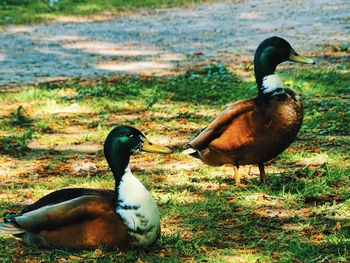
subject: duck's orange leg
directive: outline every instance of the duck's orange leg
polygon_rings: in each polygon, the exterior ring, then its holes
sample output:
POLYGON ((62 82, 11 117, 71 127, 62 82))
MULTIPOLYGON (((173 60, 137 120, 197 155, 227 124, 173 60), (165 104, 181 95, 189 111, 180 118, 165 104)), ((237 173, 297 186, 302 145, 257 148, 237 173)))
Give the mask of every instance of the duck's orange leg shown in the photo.
POLYGON ((259 170, 260 174, 260 179, 262 184, 263 182, 265 185, 267 177, 264 169, 264 164, 262 163, 258 165, 259 170))

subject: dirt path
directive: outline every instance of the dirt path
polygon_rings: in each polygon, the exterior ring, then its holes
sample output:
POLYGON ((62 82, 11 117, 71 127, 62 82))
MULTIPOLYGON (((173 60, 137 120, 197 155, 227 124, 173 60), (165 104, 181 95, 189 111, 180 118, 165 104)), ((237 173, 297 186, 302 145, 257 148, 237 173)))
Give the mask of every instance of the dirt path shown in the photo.
POLYGON ((33 83, 63 77, 85 77, 104 76, 119 73, 163 74, 181 67, 208 60, 227 61, 233 56, 252 54, 257 44, 263 39, 272 35, 278 35, 287 38, 297 50, 309 51, 328 43, 343 43, 350 40, 350 0, 297 0, 285 1, 263 0, 244 0, 242 1, 226 1, 218 3, 198 5, 189 9, 179 8, 155 11, 102 21, 59 22, 28 26, 13 26, 5 28, 0 32, 0 85, 33 83))

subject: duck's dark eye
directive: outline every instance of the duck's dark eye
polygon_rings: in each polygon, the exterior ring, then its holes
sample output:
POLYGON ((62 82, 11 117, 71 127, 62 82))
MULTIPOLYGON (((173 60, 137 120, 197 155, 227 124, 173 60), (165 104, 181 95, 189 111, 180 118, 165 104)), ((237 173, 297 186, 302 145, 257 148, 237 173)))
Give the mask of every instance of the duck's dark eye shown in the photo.
POLYGON ((134 137, 134 134, 130 132, 127 132, 126 135, 127 137, 132 138, 134 137))

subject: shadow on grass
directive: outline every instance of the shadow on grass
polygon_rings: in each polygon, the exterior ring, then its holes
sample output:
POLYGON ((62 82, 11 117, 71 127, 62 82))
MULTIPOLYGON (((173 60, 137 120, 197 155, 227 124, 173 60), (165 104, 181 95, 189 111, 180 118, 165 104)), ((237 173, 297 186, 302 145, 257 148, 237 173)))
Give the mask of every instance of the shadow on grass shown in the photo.
MULTIPOLYGON (((49 251, 33 249, 12 240, 0 238, 2 247, 8 247, 11 251, 15 247, 21 251, 21 256, 37 257, 55 259, 77 257, 77 259, 90 259, 109 260, 113 259, 124 260, 136 260, 140 258, 151 261, 157 255, 159 262, 165 262, 171 260, 178 260, 185 257, 192 257, 196 260, 208 260, 212 252, 225 250, 229 255, 238 257, 243 253, 249 253, 256 254, 258 258, 278 258, 280 262, 292 260, 309 261, 326 258, 345 258, 349 256, 350 241, 349 226, 347 220, 335 220, 330 218, 313 215, 305 217, 293 216, 263 216, 249 206, 245 206, 238 203, 228 203, 225 197, 216 193, 203 190, 191 189, 181 186, 172 185, 167 188, 162 186, 161 191, 167 192, 170 190, 176 192, 187 190, 203 196, 202 201, 190 201, 180 204, 173 200, 166 204, 160 204, 161 211, 164 215, 165 233, 167 233, 167 222, 173 217, 177 218, 176 233, 162 235, 161 240, 148 249, 131 251, 127 253, 123 252, 117 255, 114 251, 104 248, 102 254, 98 256, 92 252, 83 251, 79 253, 62 250, 49 251), (346 226, 334 231, 334 226, 340 223, 346 226), (205 246, 205 253, 202 251, 205 246), (293 226, 288 228, 289 224, 293 226)), ((8 254, 9 259, 14 259, 12 255, 8 254)))

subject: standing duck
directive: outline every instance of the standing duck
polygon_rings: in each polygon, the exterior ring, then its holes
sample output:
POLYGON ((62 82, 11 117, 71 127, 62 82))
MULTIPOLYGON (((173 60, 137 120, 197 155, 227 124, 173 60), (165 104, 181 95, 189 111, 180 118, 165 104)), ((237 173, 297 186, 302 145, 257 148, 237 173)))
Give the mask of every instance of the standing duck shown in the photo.
POLYGON ((236 185, 240 186, 239 166, 256 164, 259 168, 261 181, 266 182, 264 163, 279 155, 284 150, 294 141, 303 121, 303 105, 300 97, 292 90, 283 86, 282 82, 275 72, 277 65, 285 61, 289 61, 310 64, 314 64, 314 61, 298 54, 285 39, 277 37, 272 37, 263 41, 256 50, 254 60, 254 70, 258 91, 257 98, 238 101, 229 105, 227 109, 223 112, 189 143, 190 148, 184 152, 202 160, 207 165, 217 166, 225 164, 233 164, 236 185))
POLYGON ((113 248, 147 247, 156 241, 160 234, 160 218, 158 209, 151 195, 143 185, 132 173, 128 165, 130 156, 140 149, 148 152, 171 153, 170 148, 150 143, 139 130, 128 126, 118 126, 111 131, 104 142, 104 153, 115 180, 115 191, 84 188, 71 188, 59 190, 46 195, 33 204, 26 207, 18 215, 11 214, 3 217, 4 222, 0 224, 0 232, 11 234, 23 239, 26 244, 47 248, 89 249, 103 245, 113 248))

